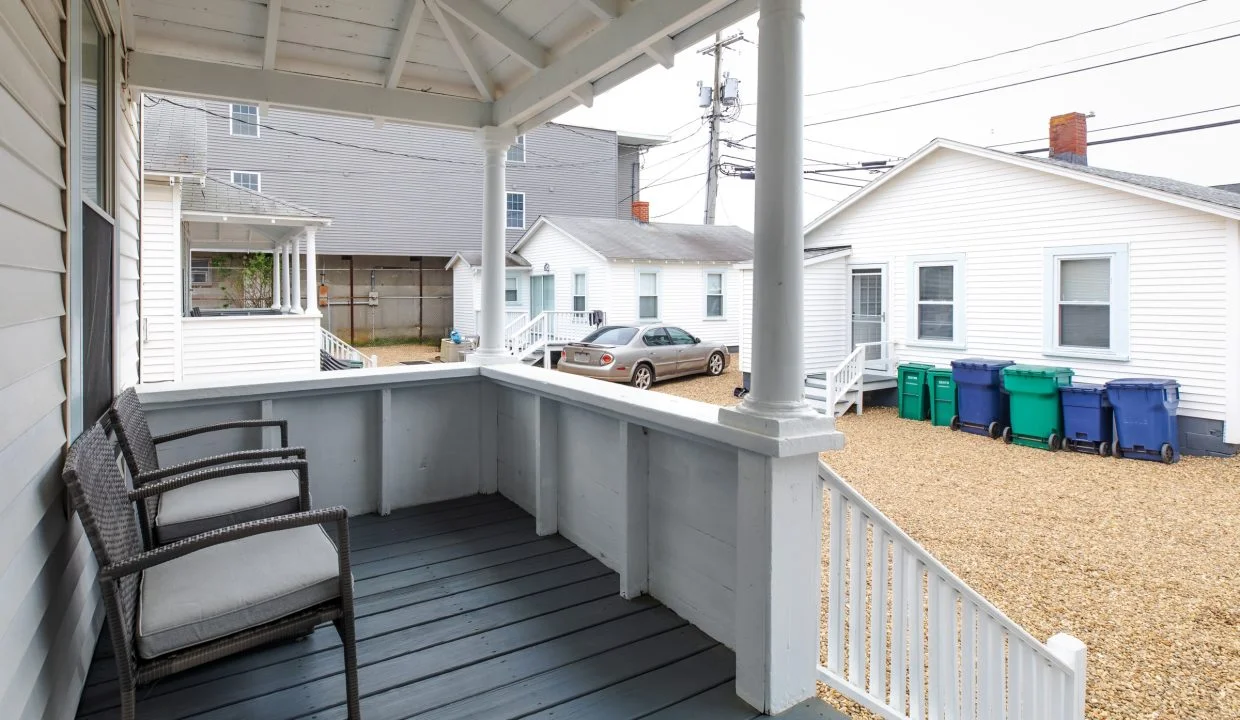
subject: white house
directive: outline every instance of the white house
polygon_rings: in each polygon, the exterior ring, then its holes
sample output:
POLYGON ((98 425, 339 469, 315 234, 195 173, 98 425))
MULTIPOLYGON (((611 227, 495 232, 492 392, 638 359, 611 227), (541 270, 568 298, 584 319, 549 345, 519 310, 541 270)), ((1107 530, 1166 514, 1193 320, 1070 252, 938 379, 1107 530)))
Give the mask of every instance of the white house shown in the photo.
POLYGON ((1070 114, 1051 123, 1082 123, 1067 135, 1081 142, 1073 149, 1052 131, 1053 156, 1076 158, 1076 162, 1018 155, 942 140, 935 141, 807 226, 805 248, 839 248, 828 254, 806 249, 806 345, 816 349, 806 373, 826 373, 862 342, 885 341, 869 351, 868 373, 880 374, 891 358, 946 365, 953 359, 978 356, 1073 368, 1079 382, 1101 382, 1122 377, 1171 377, 1181 382, 1181 444, 1190 453, 1229 453, 1240 438, 1240 194, 1171 180, 1086 166, 1084 117, 1070 114))
MULTIPOLYGON (((741 286, 738 264, 753 259, 753 234, 738 227, 653 223, 624 219, 557 216, 541 216, 507 256, 505 305, 514 331, 518 316, 532 319, 545 312, 569 315, 568 321, 593 311, 603 311, 608 324, 662 322, 679 326, 706 341, 740 345, 741 286)), ((462 253, 452 259, 457 328, 470 335, 475 331, 474 314, 480 300, 476 281, 480 268, 462 253)))
MULTIPOLYGON (((481 312, 482 284, 481 275, 481 252, 457 252, 445 267, 453 273, 454 300, 453 305, 454 329, 466 336, 478 335, 479 330, 479 319, 481 312)), ((528 317, 528 299, 530 266, 528 262, 516 255, 509 253, 506 257, 505 290, 506 296, 506 314, 509 321, 528 317)))

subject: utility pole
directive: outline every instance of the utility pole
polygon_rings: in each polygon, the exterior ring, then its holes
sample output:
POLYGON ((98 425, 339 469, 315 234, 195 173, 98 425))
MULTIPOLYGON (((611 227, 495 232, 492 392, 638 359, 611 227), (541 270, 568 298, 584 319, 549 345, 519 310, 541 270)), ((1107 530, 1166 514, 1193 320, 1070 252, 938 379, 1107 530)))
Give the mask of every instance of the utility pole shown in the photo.
MULTIPOLYGON (((731 45, 744 39, 742 33, 738 33, 725 39, 719 30, 715 35, 714 43, 701 51, 702 54, 714 55, 714 73, 709 95, 710 119, 710 132, 704 224, 712 226, 715 222, 715 214, 718 186, 720 155, 720 123, 723 118, 723 106, 736 106, 739 102, 736 92, 739 84, 733 79, 725 80, 722 70, 722 58, 723 50, 731 45)), ((706 94, 699 83, 699 105, 706 107, 706 94)))

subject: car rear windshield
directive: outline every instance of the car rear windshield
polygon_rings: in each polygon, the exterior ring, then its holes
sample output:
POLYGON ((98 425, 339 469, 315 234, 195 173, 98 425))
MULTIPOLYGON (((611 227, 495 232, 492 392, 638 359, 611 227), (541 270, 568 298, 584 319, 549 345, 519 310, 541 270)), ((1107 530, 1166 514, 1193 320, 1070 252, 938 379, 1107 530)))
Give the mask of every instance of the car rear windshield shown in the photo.
POLYGON ((625 345, 632 341, 637 332, 637 328, 618 326, 610 326, 601 328, 586 336, 581 343, 615 345, 625 345))

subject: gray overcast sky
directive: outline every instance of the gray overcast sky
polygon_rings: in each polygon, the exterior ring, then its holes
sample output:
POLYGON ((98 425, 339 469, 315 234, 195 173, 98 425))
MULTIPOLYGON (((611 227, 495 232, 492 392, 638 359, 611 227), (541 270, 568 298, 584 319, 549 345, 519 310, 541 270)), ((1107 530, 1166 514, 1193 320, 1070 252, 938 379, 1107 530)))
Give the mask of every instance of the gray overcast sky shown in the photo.
MULTIPOLYGON (((984 146, 1039 137, 1043 143, 1006 148, 1043 147, 1050 116, 1070 111, 1093 112, 1092 129, 1240 103, 1240 37, 1151 58, 957 100, 808 128, 804 155, 817 161, 850 162, 908 156, 936 136, 984 146)), ((853 85, 1000 52, 1183 5, 1192 0, 958 0, 869 0, 865 2, 805 0, 806 93, 853 85)), ((805 121, 834 118, 1044 75, 1240 33, 1240 1, 1207 0, 1170 13, 1027 51, 907 79, 807 98, 805 121)), ((597 99, 592 109, 579 108, 560 118, 562 122, 663 135, 683 125, 674 137, 683 138, 701 126, 695 83, 711 79, 712 61, 694 50, 678 54, 674 69, 655 68, 597 99)), ((1205 184, 1240 183, 1240 125, 1090 148, 1090 164, 1205 184)), ((692 139, 648 152, 642 184, 700 173, 704 176, 642 192, 662 222, 702 222, 707 131, 703 128, 692 139), (669 159, 696 147, 696 152, 669 159)), ((724 177, 721 181, 717 222, 753 228, 753 182, 724 177)), ((757 45, 742 43, 726 54, 724 68, 741 79, 742 102, 753 103, 757 98, 757 45)), ((1213 113, 1091 135, 1091 140, 1240 117, 1240 107, 1213 113)), ((808 221, 853 191, 836 185, 807 182, 805 210, 808 221)), ((754 132, 754 107, 745 107, 738 121, 723 126, 723 138, 739 139, 754 132)), ((757 16, 727 32, 742 31, 750 40, 758 41, 757 16)), ((723 150, 730 155, 753 158, 752 151, 723 150)))

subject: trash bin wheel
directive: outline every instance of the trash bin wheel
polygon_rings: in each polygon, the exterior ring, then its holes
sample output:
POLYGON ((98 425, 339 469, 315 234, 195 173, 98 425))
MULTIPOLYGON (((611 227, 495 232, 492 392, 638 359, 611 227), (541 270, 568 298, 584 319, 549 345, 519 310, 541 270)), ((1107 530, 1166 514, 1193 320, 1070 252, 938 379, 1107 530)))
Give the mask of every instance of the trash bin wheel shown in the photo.
POLYGON ((1111 454, 1113 458, 1121 459, 1124 457, 1123 452, 1117 441, 1112 447, 1111 450, 1111 454))
POLYGON ((997 421, 992 421, 987 428, 987 434, 992 439, 996 439, 1000 437, 1002 431, 997 421))
POLYGON ((1013 441, 1013 435, 1011 427, 1004 427, 1002 431, 1002 439, 1005 444, 1011 444, 1013 441))
POLYGON ((1163 463, 1170 464, 1174 462, 1174 451, 1172 447, 1169 443, 1163 443, 1160 449, 1160 456, 1163 463))
POLYGON ((1106 457, 1111 454, 1111 447, 1109 443, 1105 441, 1101 441, 1098 445, 1098 452, 1099 456, 1106 457))
POLYGON ((1048 439, 1048 449, 1053 452, 1060 449, 1064 441, 1057 433, 1052 433, 1048 439))
POLYGON ((950 429, 953 431, 958 431, 961 427, 960 423, 960 419, 958 415, 956 415, 951 418, 950 423, 950 429))

